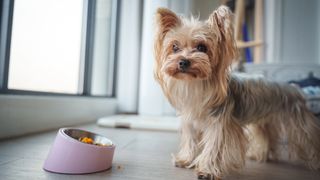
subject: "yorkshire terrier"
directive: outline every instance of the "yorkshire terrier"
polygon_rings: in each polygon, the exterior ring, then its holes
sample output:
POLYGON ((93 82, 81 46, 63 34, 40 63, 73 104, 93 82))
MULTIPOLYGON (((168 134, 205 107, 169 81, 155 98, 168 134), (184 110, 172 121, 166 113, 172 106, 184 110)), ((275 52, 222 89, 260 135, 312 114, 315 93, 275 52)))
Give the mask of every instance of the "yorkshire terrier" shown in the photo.
POLYGON ((176 167, 195 168, 198 178, 220 178, 231 173, 236 172, 243 167, 247 156, 258 161, 277 160, 279 156, 279 142, 284 140, 288 145, 288 152, 290 159, 300 160, 310 168, 318 170, 320 166, 320 125, 317 118, 310 112, 300 91, 291 85, 280 84, 259 79, 240 78, 231 74, 230 65, 237 56, 237 50, 233 36, 232 14, 227 6, 219 6, 204 23, 195 18, 188 19, 177 15, 168 9, 164 8, 159 8, 156 13, 156 22, 157 30, 155 40, 155 76, 168 100, 173 106, 182 120, 180 149, 174 158, 176 167))

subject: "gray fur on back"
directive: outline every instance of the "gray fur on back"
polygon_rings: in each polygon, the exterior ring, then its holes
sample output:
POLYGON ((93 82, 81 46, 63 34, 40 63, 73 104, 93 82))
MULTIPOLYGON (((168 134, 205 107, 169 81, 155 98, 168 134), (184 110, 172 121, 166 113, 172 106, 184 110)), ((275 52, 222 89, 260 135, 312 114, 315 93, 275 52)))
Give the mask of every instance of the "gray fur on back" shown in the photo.
POLYGON ((281 111, 286 114, 291 112, 294 108, 293 107, 297 104, 305 103, 304 99, 296 87, 288 84, 281 84, 274 82, 267 81, 261 78, 243 78, 232 75, 229 80, 228 97, 224 104, 213 111, 215 115, 223 109, 232 107, 232 117, 238 120, 242 123, 247 123, 251 122, 255 119, 262 119, 271 115, 279 113, 281 111))

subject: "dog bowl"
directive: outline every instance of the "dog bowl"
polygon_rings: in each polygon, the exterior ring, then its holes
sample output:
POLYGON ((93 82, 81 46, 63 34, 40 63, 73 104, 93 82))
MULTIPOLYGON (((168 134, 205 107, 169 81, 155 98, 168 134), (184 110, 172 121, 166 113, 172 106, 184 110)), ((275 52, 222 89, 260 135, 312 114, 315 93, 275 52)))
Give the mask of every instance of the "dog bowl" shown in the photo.
POLYGON ((112 164, 113 157, 115 146, 109 139, 100 135, 86 131, 78 129, 66 128, 61 128, 58 132, 53 145, 44 164, 43 169, 50 172, 70 174, 81 174, 97 172, 105 170, 110 168, 112 164), (87 144, 78 140, 83 137, 87 137, 91 138, 95 142, 107 146, 101 146, 93 144, 87 144))

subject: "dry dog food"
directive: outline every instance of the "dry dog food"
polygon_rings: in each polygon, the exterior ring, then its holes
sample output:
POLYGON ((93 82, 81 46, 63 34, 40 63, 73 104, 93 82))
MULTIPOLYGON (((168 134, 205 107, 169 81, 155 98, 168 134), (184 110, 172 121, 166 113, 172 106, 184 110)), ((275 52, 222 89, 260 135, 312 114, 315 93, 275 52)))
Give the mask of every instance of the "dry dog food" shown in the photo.
POLYGON ((94 145, 101 146, 111 146, 111 144, 105 144, 94 142, 92 138, 88 137, 80 137, 78 140, 81 142, 94 145))

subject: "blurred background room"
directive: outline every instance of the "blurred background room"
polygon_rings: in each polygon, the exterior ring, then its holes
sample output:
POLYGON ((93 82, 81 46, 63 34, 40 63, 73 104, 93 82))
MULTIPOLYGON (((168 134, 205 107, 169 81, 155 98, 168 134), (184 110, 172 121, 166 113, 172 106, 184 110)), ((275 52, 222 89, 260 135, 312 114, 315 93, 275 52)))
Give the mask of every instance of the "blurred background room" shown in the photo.
POLYGON ((245 73, 251 76, 262 76, 270 80, 284 83, 295 82, 308 79, 306 84, 301 83, 310 107, 315 114, 320 114, 320 86, 318 78, 320 78, 320 1, 316 0, 303 1, 299 0, 0 0, 0 105, 0 138, 4 141, 16 137, 57 129, 63 127, 89 125, 104 129, 99 131, 103 132, 115 127, 149 130, 162 130, 177 133, 179 126, 179 121, 174 110, 164 97, 159 85, 155 81, 153 75, 153 55, 154 15, 158 7, 166 7, 183 16, 194 16, 204 21, 220 4, 225 4, 231 8, 234 13, 235 37, 240 55, 232 67, 236 73, 245 73))

